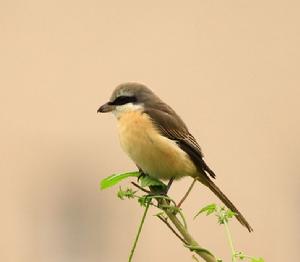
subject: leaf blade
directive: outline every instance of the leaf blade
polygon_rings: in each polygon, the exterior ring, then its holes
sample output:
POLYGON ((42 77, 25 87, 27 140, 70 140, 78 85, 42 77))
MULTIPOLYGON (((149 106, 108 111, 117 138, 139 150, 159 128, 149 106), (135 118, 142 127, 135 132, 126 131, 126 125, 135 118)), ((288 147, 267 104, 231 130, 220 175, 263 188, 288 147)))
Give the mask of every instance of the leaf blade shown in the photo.
POLYGON ((213 213, 217 210, 217 205, 213 203, 214 204, 210 204, 206 206, 199 210, 195 216, 194 217, 195 220, 197 217, 198 216, 202 213, 206 212, 206 215, 209 215, 213 213))
POLYGON ((141 174, 137 171, 133 171, 135 172, 131 172, 114 174, 105 178, 101 180, 100 185, 100 189, 102 190, 113 186, 117 184, 123 180, 129 177, 137 177, 141 174))

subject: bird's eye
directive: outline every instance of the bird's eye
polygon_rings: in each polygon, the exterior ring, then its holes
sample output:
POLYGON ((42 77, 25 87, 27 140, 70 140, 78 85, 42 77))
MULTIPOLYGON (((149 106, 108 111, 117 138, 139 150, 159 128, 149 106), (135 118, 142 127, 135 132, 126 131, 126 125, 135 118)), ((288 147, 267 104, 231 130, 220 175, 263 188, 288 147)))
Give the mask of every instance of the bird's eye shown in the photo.
POLYGON ((111 105, 123 105, 129 103, 133 103, 137 101, 136 97, 134 96, 121 96, 117 97, 113 102, 110 102, 111 105))

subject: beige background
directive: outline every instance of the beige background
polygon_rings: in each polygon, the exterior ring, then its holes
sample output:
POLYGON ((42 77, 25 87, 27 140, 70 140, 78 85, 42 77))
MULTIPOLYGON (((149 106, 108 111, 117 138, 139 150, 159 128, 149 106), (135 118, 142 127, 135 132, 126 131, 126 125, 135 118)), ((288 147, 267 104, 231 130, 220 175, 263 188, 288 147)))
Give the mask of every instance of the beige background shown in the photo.
MULTIPOLYGON (((255 230, 251 235, 235 221, 231 225, 236 248, 256 256, 262 256, 268 261, 297 261, 300 237, 299 222, 299 179, 300 127, 299 110, 300 22, 298 1, 153 1, 57 1, 31 1, 0 0, 0 73, 1 175, 0 260, 8 262, 126 261, 142 210, 134 201, 119 201, 115 195, 117 188, 105 191, 98 190, 98 181, 112 173, 133 170, 135 165, 123 154, 118 144, 115 121, 112 115, 96 115, 97 107, 106 101, 116 84, 126 81, 139 81, 148 85, 180 114, 202 146, 208 162, 217 174, 217 183, 243 212, 255 230)), ((148 216, 134 261, 192 261, 191 255, 155 217, 148 216)), ((217 200, 212 194, 199 185, 184 206, 191 230, 200 243, 225 260, 230 262, 229 251, 222 227, 216 225, 214 217, 202 217, 193 222, 192 217, 198 208, 217 200)), ((170 194, 178 200, 191 180, 185 179, 176 184, 170 194)))

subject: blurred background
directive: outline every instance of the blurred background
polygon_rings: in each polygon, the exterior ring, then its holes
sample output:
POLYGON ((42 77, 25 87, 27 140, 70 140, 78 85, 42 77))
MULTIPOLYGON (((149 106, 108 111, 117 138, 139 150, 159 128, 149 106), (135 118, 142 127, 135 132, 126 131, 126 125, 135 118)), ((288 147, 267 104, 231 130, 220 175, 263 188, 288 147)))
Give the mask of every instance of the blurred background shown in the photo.
MULTIPOLYGON (((294 261, 298 253, 300 238, 299 174, 300 132, 299 101, 300 34, 299 1, 133 1, 73 1, 67 0, 37 1, 1 0, 0 5, 0 76, 1 173, 0 260, 8 262, 126 261, 143 211, 135 201, 119 201, 116 196, 117 187, 104 191, 99 190, 99 181, 112 173, 135 170, 135 166, 120 149, 116 129, 116 121, 112 115, 97 115, 96 111, 109 97, 114 87, 122 82, 137 81, 148 85, 182 117, 202 147, 208 163, 217 175, 217 184, 240 209, 255 230, 250 234, 235 221, 230 224, 236 249, 251 255, 264 257, 268 261, 294 261)), ((204 246, 226 261, 230 261, 230 252, 223 229, 213 217, 200 217, 194 222, 192 218, 198 209, 211 202, 220 202, 207 190, 199 184, 183 206, 192 234, 204 246)), ((148 215, 134 261, 192 261, 191 255, 158 219, 148 215)), ((192 180, 187 178, 176 183, 169 194, 179 200, 192 180)))

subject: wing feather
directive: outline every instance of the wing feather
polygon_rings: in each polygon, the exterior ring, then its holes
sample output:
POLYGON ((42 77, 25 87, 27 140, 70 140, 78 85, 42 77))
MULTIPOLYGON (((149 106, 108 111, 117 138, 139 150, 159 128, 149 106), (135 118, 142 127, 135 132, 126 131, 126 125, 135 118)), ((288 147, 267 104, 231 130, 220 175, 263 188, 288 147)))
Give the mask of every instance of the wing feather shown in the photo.
POLYGON ((188 154, 191 159, 198 169, 204 173, 209 175, 213 178, 215 178, 215 174, 208 166, 204 161, 202 152, 200 147, 195 138, 189 132, 186 126, 179 116, 175 112, 175 111, 166 104, 162 103, 159 107, 153 108, 148 108, 143 112, 148 114, 151 118, 161 134, 172 140, 176 141, 180 148, 188 154), (159 108, 163 110, 155 109, 159 108))

